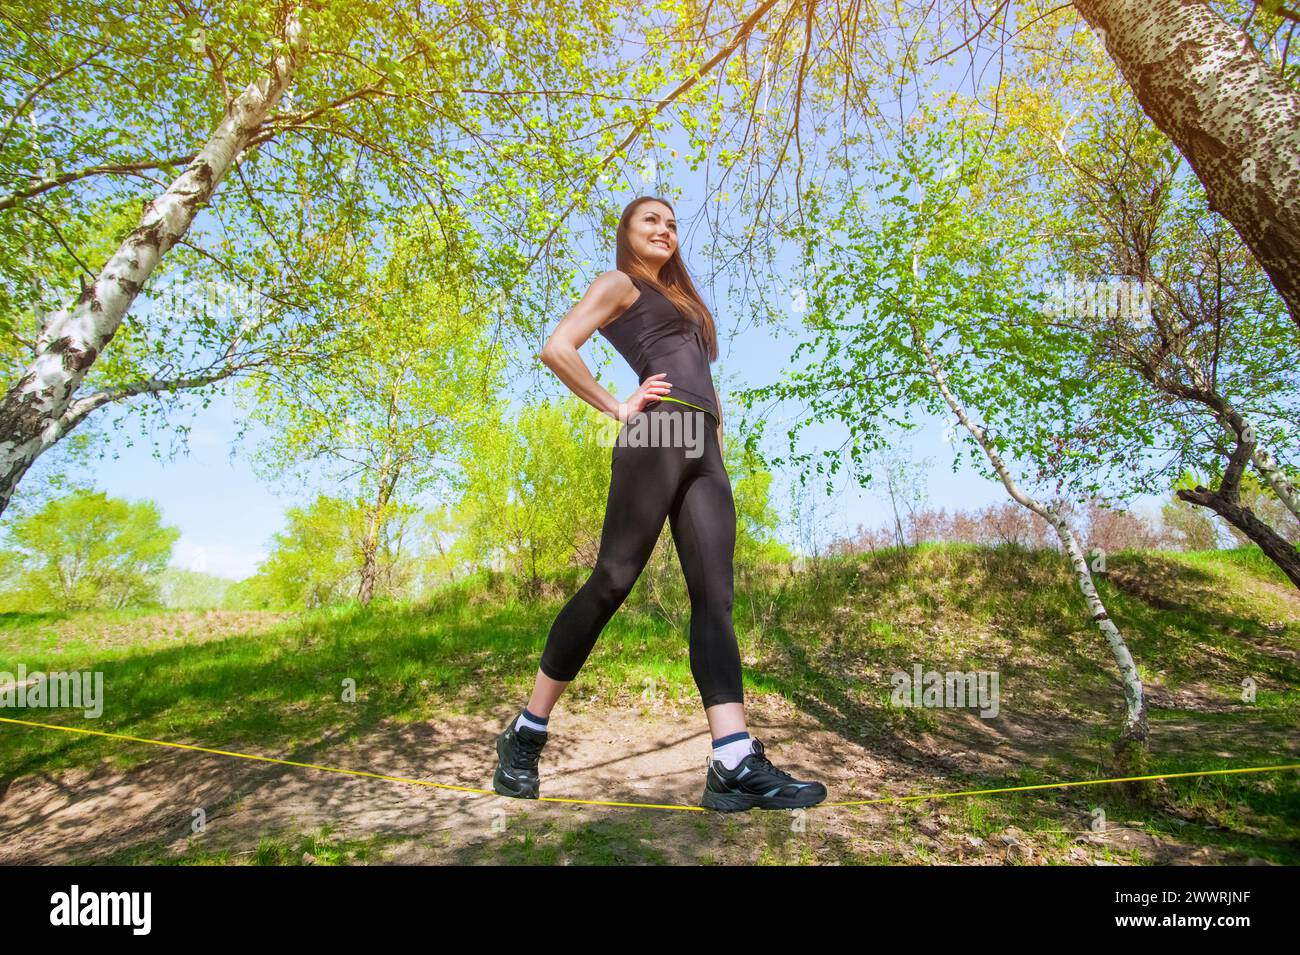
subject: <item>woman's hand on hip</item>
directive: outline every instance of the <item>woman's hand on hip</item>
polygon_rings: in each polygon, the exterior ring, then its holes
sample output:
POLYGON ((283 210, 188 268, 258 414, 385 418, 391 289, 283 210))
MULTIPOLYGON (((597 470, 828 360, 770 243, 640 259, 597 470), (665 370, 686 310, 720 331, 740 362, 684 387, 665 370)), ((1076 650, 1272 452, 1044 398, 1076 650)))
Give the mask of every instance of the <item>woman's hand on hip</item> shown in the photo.
POLYGON ((619 408, 619 419, 624 422, 628 416, 641 411, 647 405, 659 400, 670 392, 672 387, 670 382, 659 380, 664 378, 667 373, 659 373, 648 377, 619 408))

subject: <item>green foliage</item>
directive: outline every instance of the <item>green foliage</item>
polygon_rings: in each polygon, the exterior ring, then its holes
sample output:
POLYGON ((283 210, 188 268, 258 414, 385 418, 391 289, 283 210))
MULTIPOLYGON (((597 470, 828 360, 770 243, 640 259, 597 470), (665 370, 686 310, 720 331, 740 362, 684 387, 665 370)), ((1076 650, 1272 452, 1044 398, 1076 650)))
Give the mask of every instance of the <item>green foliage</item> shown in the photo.
POLYGON ((521 580, 529 591, 536 594, 543 577, 575 563, 591 565, 595 560, 608 490, 615 423, 574 397, 557 402, 545 402, 523 407, 513 421, 475 431, 463 459, 455 521, 462 532, 452 550, 462 560, 477 564, 489 563, 521 580))
MULTIPOLYGON (((224 592, 221 605, 223 609, 236 610, 263 610, 280 609, 286 607, 286 602, 276 584, 267 573, 260 572, 231 584, 224 592)), ((298 588, 292 588, 289 605, 304 602, 302 590, 298 588)))
MULTIPOLYGON (((947 404, 936 387, 918 339, 927 342, 956 397, 1026 488, 1053 481, 1062 440, 1083 412, 1079 381, 1068 361, 1082 346, 1080 335, 1051 321, 1042 307, 1045 297, 1031 286, 1034 246, 1032 223, 1004 219, 980 197, 981 175, 990 157, 969 150, 969 131, 920 122, 898 145, 898 156, 862 168, 875 193, 857 188, 843 195, 818 187, 810 198, 808 225, 791 231, 802 245, 803 266, 811 291, 805 323, 809 338, 794 349, 789 370, 779 383, 743 392, 747 405, 774 398, 798 400, 807 409, 790 432, 791 448, 799 431, 817 422, 834 421, 849 431, 843 446, 823 452, 833 476, 847 462, 859 483, 869 485, 878 455, 898 433, 917 427, 919 410, 953 421, 947 404)), ((949 436, 978 471, 996 480, 991 465, 964 428, 949 436)), ((797 464, 806 479, 812 454, 794 454, 771 461, 797 464)), ((815 462, 816 473, 828 473, 823 461, 815 462)))
POLYGON ((1218 548, 1218 531, 1210 515, 1205 509, 1181 500, 1172 492, 1170 498, 1162 507, 1161 514, 1163 523, 1175 536, 1184 550, 1198 551, 1218 548))
MULTIPOLYGON (((543 591, 543 579, 571 567, 590 569, 596 559, 607 506, 613 448, 609 443, 617 433, 618 425, 576 398, 525 406, 513 421, 479 431, 465 458, 461 494, 452 521, 462 532, 451 549, 452 562, 491 566, 520 581, 523 592, 534 597, 543 591)), ((768 500, 772 474, 762 468, 760 457, 741 446, 727 444, 726 449, 737 514, 737 566, 788 560, 788 549, 773 537, 780 518, 768 500)), ((666 576, 672 548, 667 522, 646 572, 652 576, 666 576)))
MULTIPOLYGON (((1219 476, 1237 435, 1228 420, 1239 413, 1262 446, 1284 460, 1300 440, 1300 380, 1294 360, 1298 339, 1281 299, 1232 226, 1210 208, 1204 189, 1167 137, 1153 125, 1098 43, 1087 32, 1063 35, 1060 27, 1076 13, 1061 11, 1026 26, 1027 59, 999 90, 1003 122, 988 133, 999 158, 986 172, 987 190, 1002 216, 1035 223, 1037 272, 1053 284, 1142 287, 1142 303, 1129 300, 1130 314, 1079 295, 1055 320, 1078 334, 1069 361, 1086 406, 1054 463, 1076 486, 1121 497, 1167 491, 1187 470, 1219 476)), ((957 111, 975 117, 985 108, 974 100, 956 104, 957 111)))
POLYGON ((159 576, 166 566, 181 530, 162 524, 158 506, 149 500, 131 502, 87 489, 78 489, 13 522, 8 529, 8 551, 0 568, 6 571, 14 587, 5 602, 24 610, 116 608, 155 603, 159 600, 159 576))
MULTIPOLYGON (((368 525, 368 509, 365 503, 320 495, 307 507, 289 507, 286 516, 288 528, 273 535, 271 552, 253 577, 231 586, 225 597, 225 606, 230 609, 315 608, 345 602, 356 597, 361 569, 360 555, 368 525)), ((391 546, 380 548, 379 575, 383 581, 395 573, 395 562, 391 546)))
MULTIPOLYGON (((545 248, 544 289, 568 255, 568 214, 588 208, 603 168, 626 152, 625 130, 605 120, 606 90, 663 84, 657 43, 646 66, 602 56, 624 17, 607 6, 543 4, 526 20, 469 8, 365 1, 295 5, 282 11, 245 0, 219 0, 189 9, 155 10, 130 3, 101 18, 65 1, 7 6, 0 38, 0 96, 9 108, 0 141, 0 352, 12 383, 27 371, 47 318, 71 307, 109 261, 154 202, 223 126, 233 99, 266 80, 270 55, 286 52, 285 14, 299 15, 304 43, 261 127, 249 130, 198 217, 164 254, 72 398, 109 394, 100 415, 138 420, 142 437, 187 430, 175 417, 191 395, 208 405, 226 378, 253 375, 287 381, 336 354, 354 319, 366 319, 372 287, 356 281, 355 259, 384 242, 375 223, 406 223, 420 238, 419 254, 452 274, 475 275, 483 289, 520 291, 491 303, 481 294, 466 306, 474 331, 528 326, 533 320, 522 281, 534 264, 527 251, 545 248), (483 96, 481 89, 512 91, 509 96, 483 96)), ((620 109, 624 127, 654 113, 652 104, 620 109)))
MULTIPOLYGON (((360 545, 346 558, 342 548, 320 568, 317 583, 300 592, 277 589, 283 599, 314 606, 337 598, 344 569, 337 561, 355 560, 364 582, 374 576, 381 532, 415 507, 412 502, 428 490, 444 490, 452 479, 452 456, 498 412, 502 356, 475 315, 465 315, 476 287, 452 267, 452 258, 415 229, 395 226, 386 230, 384 250, 352 262, 354 284, 366 293, 348 326, 333 339, 332 348, 291 380, 251 379, 240 394, 253 419, 264 425, 269 436, 258 453, 257 464, 265 474, 293 477, 306 465, 318 473, 322 465, 336 487, 357 487, 358 501, 364 501, 360 545)), ((390 542, 400 547, 400 536, 389 535, 390 542)), ((360 599, 370 599, 363 585, 360 599)))
POLYGON ((771 504, 770 493, 774 475, 764 465, 760 456, 742 443, 726 444, 727 471, 731 480, 737 517, 735 564, 737 568, 751 568, 769 564, 789 562, 793 556, 791 549, 777 538, 776 533, 781 523, 779 513, 771 504))
POLYGON ((159 582, 159 600, 162 605, 171 608, 217 608, 222 606, 227 592, 234 582, 228 579, 205 573, 169 566, 162 572, 159 582))
MULTIPOLYGON (((1223 478, 1223 460, 1211 460, 1204 473, 1185 469, 1174 482, 1170 502, 1163 507, 1164 519, 1175 527, 1184 538, 1189 551, 1217 548, 1220 528, 1227 532, 1237 545, 1247 545, 1252 543, 1246 535, 1227 522, 1216 522, 1208 511, 1183 501, 1176 496, 1179 489, 1193 489, 1198 486, 1219 489, 1223 478)), ((1300 544, 1300 523, 1262 478, 1252 470, 1244 470, 1239 480, 1238 502, 1249 509, 1282 537, 1294 544, 1300 544)), ((1293 485, 1297 480, 1293 469, 1283 468, 1293 485)))

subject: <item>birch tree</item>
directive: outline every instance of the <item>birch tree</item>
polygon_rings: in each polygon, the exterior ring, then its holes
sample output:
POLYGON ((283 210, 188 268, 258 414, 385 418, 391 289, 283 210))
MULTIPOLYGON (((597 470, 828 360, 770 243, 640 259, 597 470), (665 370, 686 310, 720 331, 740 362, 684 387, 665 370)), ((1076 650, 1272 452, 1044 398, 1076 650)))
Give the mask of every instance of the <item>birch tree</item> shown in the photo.
MULTIPOLYGON (((961 425, 975 440, 1014 501, 1044 519, 1057 534, 1063 551, 1069 562, 1092 619, 1104 636, 1119 672, 1126 702, 1126 712, 1120 739, 1121 748, 1129 745, 1146 746, 1149 731, 1142 685, 1138 670, 1124 638, 1110 616, 1096 589, 1088 561, 1073 531, 1059 509, 1044 503, 1025 492, 991 441, 985 427, 973 422, 965 407, 949 386, 946 370, 935 357, 918 324, 919 315, 915 312, 907 318, 915 345, 924 355, 936 388, 961 425)), ((914 257, 914 276, 918 283, 922 280, 914 257)))
MULTIPOLYGON (((900 142, 898 163, 870 166, 877 189, 868 195, 859 190, 845 197, 814 188, 809 204, 813 226, 794 232, 803 242, 810 308, 806 319, 814 337, 799 343, 783 381, 744 392, 746 405, 768 398, 802 398, 811 412, 791 430, 791 440, 808 423, 834 418, 848 427, 855 476, 861 475, 862 453, 881 447, 889 425, 911 429, 920 408, 951 418, 950 435, 961 429, 970 436, 963 449, 976 468, 1002 483, 1013 500, 1047 521, 1056 533, 1091 622, 1103 638, 1124 696, 1124 713, 1116 745, 1117 760, 1127 765, 1146 747, 1148 728, 1141 680, 1125 638, 1111 618, 1094 583, 1091 566, 1062 510, 1033 488, 1035 483, 1064 502, 1071 492, 1061 475, 1045 473, 1042 463, 1087 412, 1080 380, 1070 372, 1069 357, 1082 346, 1077 334, 1043 322, 1039 299, 1026 289, 1034 246, 1024 225, 1002 222, 975 203, 963 181, 975 174, 977 156, 962 157, 954 140, 917 119, 913 134, 900 142), (806 350, 819 357, 798 360, 806 350)), ((825 452, 832 474, 841 466, 841 448, 825 452)), ((805 464, 812 455, 795 456, 805 464)))
MULTIPOLYGON (((6 11, 4 101, 8 108, 0 119, 0 267, 11 284, 0 304, 0 331, 12 331, 10 380, 0 401, 0 513, 33 463, 97 409, 137 397, 203 389, 253 366, 247 353, 250 330, 238 315, 217 335, 199 319, 170 326, 135 307, 173 263, 207 268, 192 284, 221 278, 324 333, 352 308, 348 289, 335 286, 334 255, 371 239, 370 222, 399 218, 409 208, 461 208, 481 236, 474 261, 488 287, 515 287, 542 251, 563 255, 565 215, 590 204, 586 194, 650 124, 658 109, 628 107, 608 118, 602 100, 618 84, 643 85, 655 66, 628 70, 608 57, 617 10, 596 3, 574 18, 569 5, 544 0, 525 11, 509 0, 464 8, 363 0, 227 0, 192 10, 130 0, 104 16, 67 2, 40 2, 6 11), (203 363, 186 369, 179 342, 207 332, 203 363), (74 284, 56 283, 42 261, 56 255, 69 260, 74 284), (148 354, 158 366, 122 361, 91 382, 115 358, 148 354)), ((437 236, 450 256, 469 248, 449 241, 436 217, 420 221, 430 245, 437 236)), ((285 366, 300 356, 296 339, 256 364, 285 366)), ((497 334, 524 313, 511 305, 492 325, 497 334)))
POLYGON ((1091 28, 1152 122, 1177 147, 1205 188, 1212 210, 1226 217, 1269 276, 1287 306, 1292 320, 1300 327, 1300 87, 1291 42, 1300 18, 1292 3, 1239 0, 1212 3, 1181 0, 1077 0, 1063 5, 1046 0, 999 0, 988 9, 962 3, 946 7, 923 3, 908 6, 909 13, 932 24, 926 35, 941 51, 926 63, 969 61, 968 76, 984 78, 985 68, 1000 79, 987 103, 999 104, 1001 80, 1014 75, 1020 64, 1044 53, 1041 27, 1046 26, 1052 46, 1070 42, 1065 37, 1078 19, 1091 28))
MULTIPOLYGON (((231 100, 216 127, 185 168, 162 193, 145 203, 141 220, 82 290, 72 307, 43 316, 31 363, 0 401, 0 513, 6 507, 16 486, 35 460, 77 425, 82 408, 74 407, 74 397, 87 372, 111 341, 127 312, 164 255, 186 234, 198 213, 256 135, 298 71, 306 42, 302 5, 294 2, 281 10, 282 17, 263 70, 231 100)), ((33 197, 29 194, 12 196, 11 205, 33 197)))

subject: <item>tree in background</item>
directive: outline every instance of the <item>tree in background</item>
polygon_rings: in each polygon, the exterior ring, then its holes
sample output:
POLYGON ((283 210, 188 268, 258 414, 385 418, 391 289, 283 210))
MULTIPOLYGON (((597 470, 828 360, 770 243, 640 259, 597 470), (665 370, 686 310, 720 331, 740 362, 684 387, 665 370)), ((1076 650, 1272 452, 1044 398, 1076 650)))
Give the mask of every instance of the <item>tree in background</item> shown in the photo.
POLYGON ((158 506, 149 500, 132 502, 83 488, 49 502, 41 509, 12 523, 8 529, 9 567, 15 587, 7 602, 24 610, 76 610, 98 608, 120 608, 158 603, 159 576, 167 565, 180 529, 162 524, 158 506))
MULTIPOLYGON (((298 608, 310 609, 348 602, 356 597, 363 572, 362 555, 371 536, 371 510, 365 502, 320 495, 307 507, 290 507, 285 514, 288 527, 272 536, 271 551, 254 576, 231 586, 225 597, 226 606, 235 609, 298 608)), ((410 582, 410 569, 404 560, 403 538, 407 522, 412 516, 410 508, 390 508, 380 526, 374 553, 373 571, 376 594, 392 597, 403 597, 410 582)))
MULTIPOLYGON (((589 569, 596 561, 608 501, 612 448, 608 441, 618 432, 617 424, 576 397, 524 407, 513 421, 479 431, 480 441, 468 448, 459 485, 461 493, 451 523, 460 534, 441 560, 444 565, 491 565, 517 580, 519 592, 533 599, 543 595, 545 578, 572 568, 589 569)), ((772 477, 756 455, 727 443, 726 458, 737 511, 736 565, 741 568, 788 560, 788 549, 774 538, 781 519, 768 501, 772 477)), ((654 592, 671 587, 670 578, 681 579, 667 520, 642 576, 654 592)))
POLYGON ((1122 507, 1108 506, 1094 499, 1085 503, 1082 516, 1085 529, 1083 535, 1090 553, 1094 550, 1110 553, 1126 550, 1155 550, 1164 545, 1166 539, 1160 528, 1155 527, 1140 514, 1122 507))
MULTIPOLYGON (((1300 521, 1257 474, 1244 470, 1240 477, 1237 492, 1240 507, 1269 528, 1270 532, 1287 545, 1293 547, 1300 545, 1300 521)), ((1183 492, 1201 487, 1222 485, 1222 474, 1198 475, 1188 472, 1175 486, 1174 494, 1181 501, 1189 501, 1183 492)), ((1220 528, 1226 531, 1232 542, 1238 545, 1258 544, 1251 536, 1229 521, 1223 520, 1218 525, 1211 521, 1217 539, 1220 528)))
POLYGON ((1213 550, 1219 547, 1219 531, 1210 515, 1203 509, 1184 500, 1178 496, 1175 490, 1171 491, 1169 499, 1162 505, 1161 516, 1169 544, 1185 551, 1213 550))
POLYGON ((20 555, 16 552, 11 550, 0 550, 0 596, 0 600, 7 605, 10 601, 9 595, 15 587, 22 570, 22 563, 20 555))
MULTIPOLYGON (((930 463, 929 459, 919 462, 915 461, 898 446, 893 445, 872 455, 873 476, 881 478, 884 483, 884 494, 887 498, 892 512, 895 545, 900 549, 908 545, 908 535, 904 532, 905 524, 915 525, 917 509, 923 507, 925 500, 925 469, 930 463)), ((913 535, 911 543, 914 547, 920 541, 913 535)))
POLYGON ((724 462, 731 480, 737 515, 737 530, 735 566, 747 575, 771 564, 787 564, 793 556, 790 548, 778 539, 777 533, 781 525, 781 516, 771 502, 772 473, 764 465, 763 458, 740 442, 727 443, 724 462))
POLYGON ((511 575, 519 584, 519 592, 534 597, 541 595, 543 578, 569 567, 594 565, 608 492, 612 445, 599 443, 599 430, 616 424, 576 397, 524 406, 514 420, 476 431, 474 444, 465 446, 454 521, 461 532, 452 549, 457 558, 482 566, 492 564, 511 575))
MULTIPOLYGON (((923 543, 958 543, 989 547, 1005 547, 1060 550, 1060 540, 1053 527, 1034 512, 1013 501, 1000 501, 974 511, 925 508, 909 511, 904 524, 905 535, 915 545, 923 543)), ((859 524, 854 532, 838 540, 834 549, 834 553, 853 553, 872 552, 896 546, 898 532, 893 520, 875 528, 866 528, 859 524)), ((1058 501, 1056 507, 1073 517, 1073 509, 1058 501)))
POLYGON ((286 608, 295 604, 284 600, 273 581, 260 571, 242 580, 233 583, 225 590, 220 607, 231 610, 261 610, 286 608))
MULTIPOLYGON (((0 398, 0 514, 32 464, 98 406, 134 395, 202 388, 257 359, 261 343, 239 315, 174 322, 164 313, 134 314, 138 298, 167 265, 182 264, 200 290, 218 280, 273 302, 276 313, 311 329, 346 311, 349 290, 333 280, 336 251, 373 239, 369 223, 393 218, 434 196, 459 201, 485 237, 487 285, 510 288, 523 269, 516 242, 556 250, 561 224, 580 198, 555 215, 556 196, 589 196, 603 168, 638 138, 617 129, 648 124, 655 107, 605 114, 605 92, 624 82, 633 89, 663 66, 604 62, 612 11, 576 16, 542 2, 532 17, 478 3, 468 10, 369 0, 294 0, 278 5, 228 0, 166 10, 130 4, 99 12, 59 0, 7 7, 0 42, 2 99, 15 105, 1 131, 0 268, 19 290, 0 302, 0 316, 25 344, 0 398), (160 346, 151 365, 125 360, 150 354, 143 344, 160 346), (103 362, 101 381, 82 389, 103 362)), ((442 227, 431 218, 421 224, 431 237, 442 227)))
MULTIPOLYGON (((355 486, 366 513, 366 527, 359 553, 358 600, 366 606, 376 593, 380 540, 391 513, 432 488, 449 485, 456 449, 496 416, 500 391, 500 352, 487 341, 481 316, 467 306, 473 293, 440 243, 396 226, 386 232, 386 246, 373 257, 359 255, 352 264, 356 286, 366 290, 348 327, 338 338, 339 350, 334 360, 302 369, 292 379, 263 373, 249 379, 242 395, 252 414, 271 434, 255 460, 263 471, 283 477, 320 464, 337 488, 355 486)), ((444 214, 447 229, 457 228, 454 214, 444 214)))
POLYGON ((235 582, 229 579, 206 573, 170 566, 162 572, 159 583, 159 602, 167 608, 219 608, 224 605, 227 592, 235 582))
POLYGON ((412 598, 417 599, 440 584, 457 580, 460 575, 471 571, 472 565, 454 552, 457 534, 453 503, 444 503, 419 514, 410 527, 412 598))

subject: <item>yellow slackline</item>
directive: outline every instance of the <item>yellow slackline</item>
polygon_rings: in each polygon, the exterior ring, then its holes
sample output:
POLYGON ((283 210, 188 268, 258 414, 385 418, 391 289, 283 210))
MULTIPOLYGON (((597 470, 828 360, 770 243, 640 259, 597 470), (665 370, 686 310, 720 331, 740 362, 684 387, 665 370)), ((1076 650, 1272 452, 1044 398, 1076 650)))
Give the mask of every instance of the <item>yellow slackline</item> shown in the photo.
MULTIPOLYGON (((292 761, 281 759, 78 728, 0 717, 0 722, 111 738, 305 768, 404 783, 497 796, 496 791, 292 761)), ((1096 780, 1072 781, 1001 788, 976 790, 820 804, 812 808, 843 807, 1044 789, 1107 784, 1121 782, 1241 773, 1254 773, 1300 769, 1300 764, 1159 774, 1096 780)), ((538 797, 535 801, 545 801, 594 805, 693 811, 708 811, 706 807, 671 804, 657 804, 577 799, 560 797, 538 797)))

